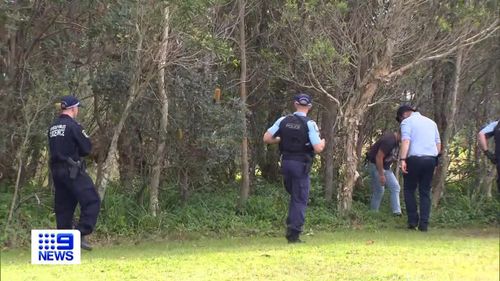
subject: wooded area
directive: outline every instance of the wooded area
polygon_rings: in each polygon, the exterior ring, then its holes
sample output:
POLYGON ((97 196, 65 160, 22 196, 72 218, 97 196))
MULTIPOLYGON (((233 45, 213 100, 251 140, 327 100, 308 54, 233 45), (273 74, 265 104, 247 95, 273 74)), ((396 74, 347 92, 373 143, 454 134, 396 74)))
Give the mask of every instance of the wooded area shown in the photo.
POLYGON ((93 140, 93 153, 86 163, 103 199, 111 183, 117 183, 123 191, 155 215, 167 206, 160 198, 172 186, 185 202, 192 194, 217 192, 236 182, 242 187, 234 203, 242 210, 253 191, 254 183, 260 180, 280 184, 277 147, 264 145, 261 134, 280 116, 292 110, 291 98, 297 91, 307 91, 315 98, 311 117, 316 120, 327 143, 324 153, 317 158, 314 173, 321 179, 326 204, 335 204, 340 214, 351 211, 354 190, 363 184, 360 177, 366 148, 384 131, 399 129, 394 114, 399 104, 410 103, 438 124, 443 144, 443 163, 438 170, 434 187, 433 202, 436 206, 451 182, 470 192, 491 196, 495 172, 477 148, 476 135, 482 126, 500 117, 500 92, 499 3, 495 0, 474 1, 466 0, 427 1, 423 0, 335 0, 329 1, 307 0, 184 0, 180 1, 130 0, 84 0, 80 1, 12 0, 0 2, 0 119, 0 182, 12 196, 8 220, 27 202, 36 197, 26 186, 37 186, 49 193, 51 184, 48 172, 47 128, 58 112, 53 106, 58 97, 74 93, 85 105, 78 118, 93 140))

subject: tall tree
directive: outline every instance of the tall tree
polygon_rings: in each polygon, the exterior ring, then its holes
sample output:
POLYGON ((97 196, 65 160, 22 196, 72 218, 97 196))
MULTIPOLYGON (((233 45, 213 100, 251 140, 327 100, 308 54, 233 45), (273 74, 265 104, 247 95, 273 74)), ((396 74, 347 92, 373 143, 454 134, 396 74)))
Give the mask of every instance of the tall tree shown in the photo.
POLYGON ((123 130, 125 123, 131 112, 133 104, 145 94, 144 90, 153 78, 155 74, 154 64, 150 55, 151 53, 156 54, 158 53, 159 44, 148 41, 151 40, 152 32, 155 28, 153 19, 149 18, 147 13, 153 12, 155 7, 139 1, 135 8, 136 14, 134 23, 130 27, 136 31, 132 33, 135 38, 136 45, 132 52, 133 57, 129 74, 129 86, 125 106, 122 111, 118 122, 112 129, 113 132, 111 140, 102 169, 102 176, 97 180, 97 184, 101 200, 103 200, 114 171, 117 170, 118 156, 118 142, 123 130))
POLYGON ((339 213, 346 213, 351 209, 353 189, 358 178, 359 150, 358 142, 360 124, 365 121, 365 114, 380 86, 392 82, 416 66, 430 61, 444 58, 456 52, 459 47, 475 44, 493 35, 498 29, 498 19, 483 18, 484 27, 479 30, 470 28, 469 23, 465 20, 444 38, 436 36, 446 24, 442 22, 442 15, 447 13, 448 7, 434 2, 410 1, 384 1, 338 2, 336 6, 330 3, 312 2, 302 6, 287 5, 282 19, 283 29, 279 30, 282 43, 278 45, 286 60, 287 72, 279 71, 283 78, 299 86, 311 89, 327 97, 338 105, 338 123, 339 146, 342 147, 340 171, 342 183, 337 193, 339 213), (464 38, 456 41, 456 37, 464 38))
POLYGON ((167 65, 167 54, 169 46, 170 11, 168 5, 164 10, 164 28, 162 36, 161 45, 158 52, 158 90, 161 109, 161 116, 158 135, 158 145, 156 153, 155 160, 152 171, 150 191, 150 211, 153 216, 156 216, 159 209, 158 190, 160 181, 160 177, 163 166, 164 159, 166 158, 165 152, 167 135, 168 115, 168 111, 169 101, 166 88, 165 79, 165 69, 167 65))
POLYGON ((459 91, 460 81, 463 59, 463 50, 461 47, 457 52, 454 65, 455 66, 453 88, 450 96, 446 103, 447 110, 445 114, 445 119, 447 122, 444 132, 441 132, 442 136, 441 138, 442 144, 442 160, 438 170, 437 184, 433 188, 432 204, 436 208, 445 190, 445 183, 450 160, 450 140, 454 131, 456 114, 457 112, 457 99, 459 91))
POLYGON ((242 178, 240 190, 239 208, 243 209, 248 199, 250 189, 249 168, 249 158, 248 139, 247 116, 247 75, 246 40, 245 16, 246 0, 238 0, 239 37, 240 59, 240 88, 242 133, 241 156, 241 170, 242 178))

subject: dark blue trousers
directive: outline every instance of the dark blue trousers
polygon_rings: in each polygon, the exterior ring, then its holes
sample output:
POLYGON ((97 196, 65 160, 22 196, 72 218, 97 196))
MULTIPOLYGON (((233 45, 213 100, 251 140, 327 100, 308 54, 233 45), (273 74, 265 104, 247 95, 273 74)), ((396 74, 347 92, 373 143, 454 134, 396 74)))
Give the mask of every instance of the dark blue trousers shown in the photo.
POLYGON ((295 236, 295 239, 302 231, 305 219, 305 213, 308 200, 310 185, 310 180, 309 175, 310 163, 293 160, 282 160, 282 172, 284 179, 284 185, 286 190, 290 195, 287 222, 287 236, 295 236))
POLYGON ((497 172, 497 192, 499 195, 497 196, 500 196, 500 157, 497 157, 497 162, 496 166, 497 172))
POLYGON ((76 205, 80 204, 80 218, 76 228, 80 231, 82 236, 90 234, 94 230, 100 209, 100 199, 91 178, 85 172, 79 173, 75 180, 70 179, 68 167, 62 166, 52 168, 52 175, 55 188, 55 204, 54 208, 56 216, 57 229, 73 229, 73 218, 76 205))
POLYGON ((408 173, 404 175, 404 196, 408 219, 408 225, 412 227, 418 227, 422 230, 427 230, 431 208, 431 184, 436 164, 436 157, 410 157, 406 160, 408 173), (416 191, 418 187, 419 195, 419 203, 420 215, 417 209, 416 191))

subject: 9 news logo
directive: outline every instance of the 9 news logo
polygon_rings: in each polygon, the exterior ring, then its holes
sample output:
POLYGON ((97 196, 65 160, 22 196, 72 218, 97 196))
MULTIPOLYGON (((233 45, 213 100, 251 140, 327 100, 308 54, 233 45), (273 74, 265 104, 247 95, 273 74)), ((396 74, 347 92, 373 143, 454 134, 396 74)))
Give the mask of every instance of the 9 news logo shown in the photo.
POLYGON ((80 264, 80 256, 81 252, 80 245, 81 239, 79 230, 31 230, 31 258, 32 264, 80 264))

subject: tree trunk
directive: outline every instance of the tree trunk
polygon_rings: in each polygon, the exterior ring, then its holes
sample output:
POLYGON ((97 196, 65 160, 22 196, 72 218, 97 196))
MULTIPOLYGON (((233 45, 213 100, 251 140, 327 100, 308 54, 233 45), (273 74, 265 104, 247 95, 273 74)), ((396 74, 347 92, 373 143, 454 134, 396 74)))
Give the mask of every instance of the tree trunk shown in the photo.
POLYGON ((152 170, 152 174, 150 192, 150 211, 153 216, 156 216, 159 209, 158 191, 160 178, 164 160, 165 158, 165 152, 167 135, 168 117, 168 106, 169 102, 166 90, 165 81, 165 72, 169 33, 169 8, 167 6, 164 12, 165 21, 162 42, 159 52, 158 77, 159 91, 162 117, 160 121, 157 152, 156 151, 154 164, 152 170))
MULTIPOLYGON (((484 156, 477 143, 477 133, 488 117, 494 115, 496 107, 494 106, 481 106, 475 110, 472 118, 473 124, 472 140, 474 145, 473 154, 473 161, 475 169, 474 173, 475 177, 474 184, 474 190, 470 190, 472 194, 483 194, 490 198, 492 197, 492 187, 494 183, 495 175, 495 168, 484 156)), ((484 78, 482 78, 480 95, 478 98, 479 101, 493 101, 495 95, 491 90, 499 87, 497 76, 498 68, 499 64, 494 61, 490 60, 489 65, 485 70, 484 78)), ((470 96, 475 94, 470 85, 468 89, 470 96)), ((492 147, 492 141, 490 138, 488 147, 492 147)))
POLYGON ((325 124, 324 128, 326 144, 324 156, 324 162, 325 166, 324 169, 325 199, 327 203, 331 203, 333 201, 334 187, 334 177, 335 169, 334 165, 335 149, 334 133, 337 113, 336 104, 329 100, 327 101, 328 107, 324 112, 324 116, 323 120, 325 120, 324 124, 325 124))
POLYGON ((340 185, 337 195, 338 203, 338 210, 340 214, 344 215, 351 210, 353 189, 356 182, 359 176, 357 169, 358 157, 356 154, 356 149, 357 139, 359 134, 358 130, 360 121, 360 116, 355 113, 355 108, 349 106, 344 113, 346 113, 342 121, 344 125, 342 125, 344 132, 343 138, 344 138, 343 146, 344 150, 343 159, 343 164, 341 164, 341 169, 344 176, 342 185, 340 185))
POLYGON ((357 148, 359 133, 359 126, 367 107, 378 87, 378 81, 374 79, 368 83, 354 95, 358 95, 353 97, 352 97, 347 106, 342 120, 343 134, 343 143, 342 141, 344 152, 343 163, 341 166, 341 172, 343 176, 343 184, 339 186, 337 197, 338 199, 338 210, 341 215, 345 215, 351 210, 353 190, 359 175, 357 170, 359 159, 357 152, 357 148))
MULTIPOLYGON (((276 183, 280 182, 280 173, 278 164, 279 156, 278 145, 267 145, 262 142, 264 152, 261 156, 259 166, 261 167, 262 171, 262 177, 271 182, 276 183)), ((275 122, 276 113, 280 112, 280 108, 275 105, 274 103, 270 103, 270 107, 267 112, 266 126, 265 131, 268 127, 275 122)), ((261 135, 258 136, 260 139, 261 135)))
POLYGON ((476 191, 475 189, 476 194, 482 194, 489 198, 493 197, 492 196, 492 188, 495 184, 495 182, 496 168, 487 160, 483 160, 485 161, 481 161, 480 167, 482 168, 481 172, 479 175, 479 183, 477 186, 476 191))
POLYGON ((179 183, 181 197, 183 205, 185 205, 186 204, 189 197, 189 175, 188 168, 186 167, 182 167, 184 168, 179 169, 179 179, 180 185, 179 183))
POLYGON ((141 94, 140 87, 141 71, 142 73, 141 64, 141 60, 143 41, 143 37, 141 31, 137 30, 138 39, 137 42, 136 51, 133 70, 127 103, 121 115, 118 125, 115 127, 108 152, 102 167, 102 171, 100 180, 97 184, 101 201, 104 200, 105 193, 111 179, 112 173, 116 169, 118 148, 117 150, 118 141, 124 126, 125 122, 129 115, 132 106, 135 101, 141 94))
POLYGON ((247 76, 246 47, 245 24, 245 8, 246 2, 243 0, 238 0, 239 12, 239 42, 241 61, 240 86, 241 107, 243 135, 241 150, 241 169, 242 179, 240 191, 239 210, 244 208, 248 199, 250 187, 249 176, 248 142, 248 135, 246 111, 247 111, 247 93, 246 84, 247 76))
POLYGON ((123 129, 126 120, 130 112, 131 105, 132 105, 136 97, 131 95, 135 90, 136 86, 135 85, 131 87, 130 93, 131 93, 128 99, 124 111, 123 111, 118 124, 115 128, 109 149, 105 160, 102 166, 100 181, 97 184, 101 200, 104 200, 105 193, 109 183, 112 178, 112 174, 117 168, 116 166, 118 162, 117 156, 118 152, 118 140, 123 129))
POLYGON ((457 98, 459 90, 463 49, 459 49, 456 56, 455 65, 455 75, 453 89, 449 103, 449 110, 444 118, 447 120, 447 125, 442 135, 441 146, 442 144, 442 163, 439 168, 440 172, 433 190, 432 203, 433 207, 437 207, 438 204, 445 191, 445 182, 446 180, 448 167, 450 162, 449 149, 449 143, 454 130, 456 111, 457 113, 457 98))
MULTIPOLYGON (((27 149, 28 149, 29 139, 31 132, 31 127, 32 122, 28 122, 25 134, 23 140, 23 142, 18 151, 17 157, 17 173, 16 180, 14 188, 14 193, 12 198, 11 205, 5 225, 5 231, 8 229, 9 225, 12 220, 17 202, 17 200, 20 195, 22 179, 25 169, 24 159, 27 149)), ((33 120, 36 120, 37 115, 36 113, 33 120)))
MULTIPOLYGON (((29 97, 26 102, 24 110, 22 110, 22 115, 26 123, 25 133, 22 139, 22 142, 20 146, 16 155, 17 168, 16 183, 15 181, 14 192, 11 204, 5 225, 4 231, 7 231, 9 225, 12 220, 14 213, 16 209, 15 207, 17 203, 18 198, 20 195, 22 178, 25 168, 25 159, 27 153, 33 126, 38 117, 41 110, 39 106, 39 102, 33 101, 33 105, 31 103, 29 97), (29 106, 35 106, 29 112, 27 109, 29 106)), ((25 70, 23 67, 22 74, 21 83, 19 88, 20 98, 24 90, 22 82, 24 79, 24 74, 25 70)))

